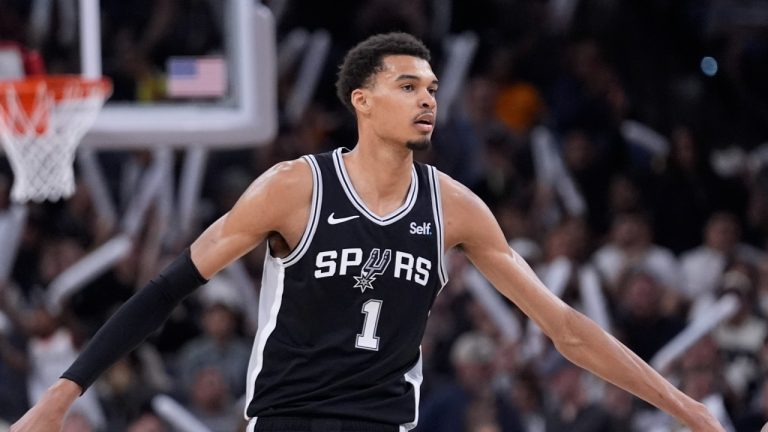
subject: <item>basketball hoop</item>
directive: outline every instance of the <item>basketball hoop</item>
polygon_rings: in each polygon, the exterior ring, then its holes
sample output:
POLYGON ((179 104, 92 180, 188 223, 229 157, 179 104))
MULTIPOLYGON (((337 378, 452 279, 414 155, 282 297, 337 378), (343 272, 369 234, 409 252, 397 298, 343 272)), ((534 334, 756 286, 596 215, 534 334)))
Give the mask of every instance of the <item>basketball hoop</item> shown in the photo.
POLYGON ((57 200, 71 196, 75 189, 73 166, 75 151, 82 137, 93 124, 105 100, 112 91, 111 81, 105 78, 91 79, 73 75, 58 75, 54 76, 36 76, 14 81, 0 81, 0 139, 15 175, 11 195, 12 199, 17 202, 57 200))

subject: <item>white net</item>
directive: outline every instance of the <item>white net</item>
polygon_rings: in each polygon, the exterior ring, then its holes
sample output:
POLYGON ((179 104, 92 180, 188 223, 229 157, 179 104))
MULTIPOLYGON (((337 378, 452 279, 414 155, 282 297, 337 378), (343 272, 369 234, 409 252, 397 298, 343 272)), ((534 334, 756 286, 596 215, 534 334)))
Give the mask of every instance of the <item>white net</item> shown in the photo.
POLYGON ((12 199, 17 202, 57 200, 71 196, 75 190, 73 163, 77 146, 83 136, 93 124, 109 91, 109 86, 97 81, 88 85, 81 79, 70 79, 54 88, 44 80, 35 83, 29 95, 11 85, 2 87, 0 91, 0 138, 14 173, 14 180, 11 192, 12 199))

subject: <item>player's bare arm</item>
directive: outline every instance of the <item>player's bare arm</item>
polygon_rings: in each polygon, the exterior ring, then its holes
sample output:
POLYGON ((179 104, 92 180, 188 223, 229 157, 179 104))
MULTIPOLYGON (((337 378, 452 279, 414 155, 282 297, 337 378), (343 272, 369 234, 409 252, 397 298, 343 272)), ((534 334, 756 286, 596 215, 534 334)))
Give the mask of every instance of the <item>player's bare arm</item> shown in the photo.
POLYGON ((299 241, 307 222, 311 202, 312 186, 312 176, 310 168, 304 160, 299 159, 292 161, 279 163, 263 174, 251 184, 231 210, 206 229, 191 246, 192 260, 203 277, 209 279, 219 271, 264 241, 269 238, 272 253, 278 256, 287 255, 299 241))
POLYGON ((500 292, 512 301, 529 317, 537 323, 552 340, 556 348, 569 360, 608 381, 634 394, 677 418, 696 431, 724 431, 702 404, 691 399, 668 382, 631 351, 585 316, 570 307, 547 289, 521 257, 509 247, 493 215, 484 203, 468 189, 445 175, 441 175, 442 203, 445 216, 445 234, 447 247, 459 246, 471 261, 500 292))
MULTIPOLYGON (((309 166, 302 159, 277 164, 254 181, 230 211, 211 225, 191 246, 191 259, 201 276, 208 280, 219 271, 255 247, 269 237, 275 255, 284 255, 297 244, 305 226, 309 211, 312 189, 312 178, 309 166)), ((10 428, 12 432, 59 431, 66 412, 84 389, 74 381, 62 378, 49 388, 40 401, 10 428)), ((119 345, 118 341, 113 341, 114 345, 119 345)))

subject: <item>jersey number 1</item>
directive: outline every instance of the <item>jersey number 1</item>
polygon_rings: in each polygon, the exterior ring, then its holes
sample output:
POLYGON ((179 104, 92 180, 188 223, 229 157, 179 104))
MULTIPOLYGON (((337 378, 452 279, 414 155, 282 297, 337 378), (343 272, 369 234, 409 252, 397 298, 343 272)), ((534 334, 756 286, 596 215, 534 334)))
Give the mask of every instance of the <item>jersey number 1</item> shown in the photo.
POLYGON ((379 337, 375 336, 379 318, 380 312, 383 301, 372 299, 364 303, 362 309, 361 313, 365 314, 362 332, 356 336, 356 348, 378 351, 379 341, 379 337))

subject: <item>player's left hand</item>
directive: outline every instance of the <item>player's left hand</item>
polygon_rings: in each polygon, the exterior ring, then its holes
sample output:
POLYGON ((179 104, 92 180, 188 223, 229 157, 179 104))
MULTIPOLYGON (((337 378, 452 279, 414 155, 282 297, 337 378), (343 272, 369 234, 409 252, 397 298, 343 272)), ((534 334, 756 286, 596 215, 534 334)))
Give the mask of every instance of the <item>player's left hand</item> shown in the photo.
POLYGON ((702 432, 727 432, 715 417, 707 408, 704 404, 699 404, 694 410, 686 423, 691 431, 702 432))

